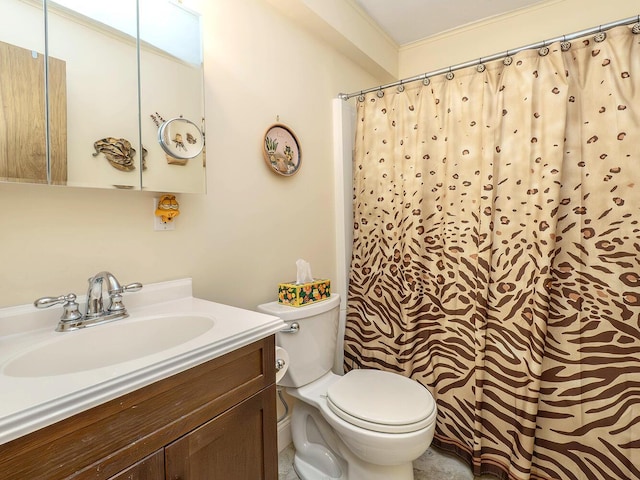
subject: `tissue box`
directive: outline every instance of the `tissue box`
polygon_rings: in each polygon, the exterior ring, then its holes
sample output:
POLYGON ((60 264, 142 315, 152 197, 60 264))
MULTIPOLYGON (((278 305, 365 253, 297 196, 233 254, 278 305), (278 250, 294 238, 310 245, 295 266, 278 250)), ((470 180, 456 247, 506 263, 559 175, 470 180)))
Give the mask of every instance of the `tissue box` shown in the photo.
POLYGON ((321 301, 329 298, 331 294, 330 287, 330 280, 325 279, 315 280, 313 282, 297 284, 294 282, 279 284, 278 293, 278 302, 285 305, 296 307, 303 306, 315 302, 321 301))

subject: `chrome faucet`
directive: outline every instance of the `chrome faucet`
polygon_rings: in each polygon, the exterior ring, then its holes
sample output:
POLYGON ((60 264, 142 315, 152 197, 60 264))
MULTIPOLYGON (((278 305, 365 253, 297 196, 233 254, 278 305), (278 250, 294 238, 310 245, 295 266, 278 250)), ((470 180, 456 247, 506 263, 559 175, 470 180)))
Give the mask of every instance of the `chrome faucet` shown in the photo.
POLYGON ((113 313, 126 315, 126 310, 122 302, 122 294, 125 291, 138 291, 143 286, 140 284, 133 284, 122 287, 114 275, 106 271, 101 271, 88 280, 89 284, 87 294, 85 316, 88 319, 100 317, 113 313), (108 288, 108 292, 111 302, 106 312, 103 305, 103 282, 106 280, 108 288))
POLYGON ((87 293, 85 315, 79 312, 75 294, 71 293, 57 297, 44 297, 35 301, 34 305, 38 308, 44 308, 58 304, 63 304, 63 313, 55 331, 68 331, 99 324, 114 320, 128 317, 127 311, 122 301, 122 293, 139 291, 142 287, 142 283, 131 283, 122 287, 114 275, 106 271, 101 271, 88 280, 89 284, 87 293), (103 293, 105 285, 105 280, 110 302, 108 308, 104 309, 103 298, 103 293))

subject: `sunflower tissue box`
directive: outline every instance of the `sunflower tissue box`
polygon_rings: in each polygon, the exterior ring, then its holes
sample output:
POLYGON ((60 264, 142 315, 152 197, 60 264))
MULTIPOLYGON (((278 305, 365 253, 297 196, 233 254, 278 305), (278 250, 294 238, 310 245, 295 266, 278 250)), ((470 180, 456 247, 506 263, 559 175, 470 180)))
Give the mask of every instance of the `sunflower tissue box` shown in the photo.
POLYGON ((327 299, 331 296, 330 285, 330 280, 326 279, 319 279, 303 283, 292 282, 279 284, 278 293, 278 302, 282 304, 294 307, 299 307, 327 299))

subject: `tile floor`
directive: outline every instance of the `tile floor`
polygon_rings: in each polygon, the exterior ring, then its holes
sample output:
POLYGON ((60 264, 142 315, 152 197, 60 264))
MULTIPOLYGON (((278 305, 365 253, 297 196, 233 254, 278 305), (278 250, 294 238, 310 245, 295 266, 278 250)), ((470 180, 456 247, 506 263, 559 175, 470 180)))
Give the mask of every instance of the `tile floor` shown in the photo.
MULTIPOLYGON (((495 477, 484 475, 481 477, 474 477, 469 467, 457 458, 449 455, 444 454, 435 449, 431 448, 414 462, 414 480, 475 480, 495 480, 495 477)), ((293 462, 294 452, 292 443, 279 454, 279 480, 297 480, 300 478, 296 474, 292 464, 293 462)))

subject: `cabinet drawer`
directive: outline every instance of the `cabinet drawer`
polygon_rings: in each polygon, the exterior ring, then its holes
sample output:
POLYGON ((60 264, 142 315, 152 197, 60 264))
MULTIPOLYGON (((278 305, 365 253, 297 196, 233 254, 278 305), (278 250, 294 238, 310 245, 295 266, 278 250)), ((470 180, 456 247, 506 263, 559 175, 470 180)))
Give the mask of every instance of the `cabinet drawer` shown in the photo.
POLYGON ((48 479, 108 479, 275 382, 275 356, 274 336, 270 336, 198 366, 150 385, 0 446, 0 470, 3 474, 3 480, 48 479))

